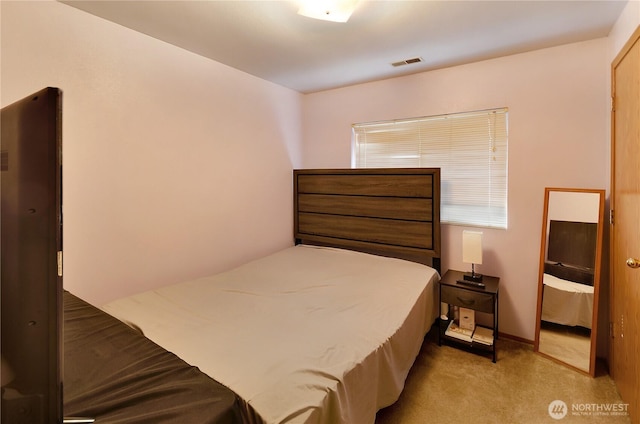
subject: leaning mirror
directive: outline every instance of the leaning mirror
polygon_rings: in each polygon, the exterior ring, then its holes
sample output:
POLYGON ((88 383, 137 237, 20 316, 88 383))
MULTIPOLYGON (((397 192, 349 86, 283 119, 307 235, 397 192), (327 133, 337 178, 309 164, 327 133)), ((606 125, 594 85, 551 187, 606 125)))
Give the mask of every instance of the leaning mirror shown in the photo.
POLYGON ((545 193, 539 268, 536 334, 534 350, 547 357, 593 376, 595 372, 595 357, 602 244, 605 190, 546 188, 545 193))

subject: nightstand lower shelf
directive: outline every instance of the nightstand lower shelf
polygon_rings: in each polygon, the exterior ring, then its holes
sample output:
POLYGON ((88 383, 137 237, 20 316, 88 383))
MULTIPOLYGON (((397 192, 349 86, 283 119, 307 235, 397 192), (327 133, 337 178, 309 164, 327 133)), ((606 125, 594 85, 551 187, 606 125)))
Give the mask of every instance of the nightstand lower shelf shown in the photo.
POLYGON ((493 362, 496 362, 496 355, 495 342, 496 336, 491 344, 488 344, 476 341, 469 341, 446 335, 446 331, 451 320, 445 320, 439 319, 439 345, 442 345, 443 342, 456 347, 461 347, 471 352, 483 352, 492 354, 493 362))

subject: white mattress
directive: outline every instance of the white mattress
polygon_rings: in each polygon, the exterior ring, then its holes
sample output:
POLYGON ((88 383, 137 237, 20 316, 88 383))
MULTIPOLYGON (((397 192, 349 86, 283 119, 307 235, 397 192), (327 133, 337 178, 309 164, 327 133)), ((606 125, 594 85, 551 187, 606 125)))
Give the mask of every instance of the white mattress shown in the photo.
POLYGON ((582 284, 561 279, 549 274, 544 274, 543 278, 544 290, 543 297, 542 320, 559 324, 573 326, 581 326, 587 328, 591 328, 592 324, 594 290, 593 286, 582 284))
POLYGON ((302 246, 292 247, 224 273, 147 292, 112 302, 103 308, 108 313, 139 326, 146 336, 236 392, 268 423, 374 423, 376 410, 396 402, 426 333, 437 315, 436 283, 439 277, 434 269, 420 264, 344 250, 302 246))

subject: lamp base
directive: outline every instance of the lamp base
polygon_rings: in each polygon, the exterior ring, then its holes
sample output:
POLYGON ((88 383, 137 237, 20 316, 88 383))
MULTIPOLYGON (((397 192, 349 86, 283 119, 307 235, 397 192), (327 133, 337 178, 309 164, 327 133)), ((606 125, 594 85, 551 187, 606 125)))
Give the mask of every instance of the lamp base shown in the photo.
POLYGON ((463 279, 467 281, 477 282, 481 282, 483 278, 482 274, 474 273, 464 273, 463 275, 463 279))

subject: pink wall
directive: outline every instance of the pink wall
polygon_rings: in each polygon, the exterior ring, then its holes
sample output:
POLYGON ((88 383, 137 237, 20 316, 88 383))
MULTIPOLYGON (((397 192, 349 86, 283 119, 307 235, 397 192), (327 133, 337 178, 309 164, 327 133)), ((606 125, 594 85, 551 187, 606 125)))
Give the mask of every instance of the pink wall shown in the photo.
POLYGON ((618 52, 621 50, 632 34, 640 24, 640 0, 629 0, 628 2, 609 35, 610 45, 610 59, 612 62, 618 52))
POLYGON ((64 286, 76 294, 97 304, 138 291, 219 271, 292 244, 292 169, 300 162, 300 94, 90 15, 58 2, 1 2, 2 60, 1 100, 3 106, 50 85, 63 89, 64 199, 64 286))
MULTIPOLYGON (((350 167, 350 127, 352 123, 441 114, 507 106, 509 110, 509 224, 507 230, 484 229, 485 262, 477 268, 480 272, 501 277, 500 312, 500 331, 530 340, 534 340, 539 252, 544 190, 545 186, 595 188, 607 189, 609 185, 608 160, 609 140, 607 99, 608 79, 607 39, 596 40, 568 45, 408 76, 307 95, 303 99, 303 129, 304 141, 303 162, 305 167, 350 167)), ((468 269, 461 259, 461 226, 443 225, 443 269, 468 269)))

